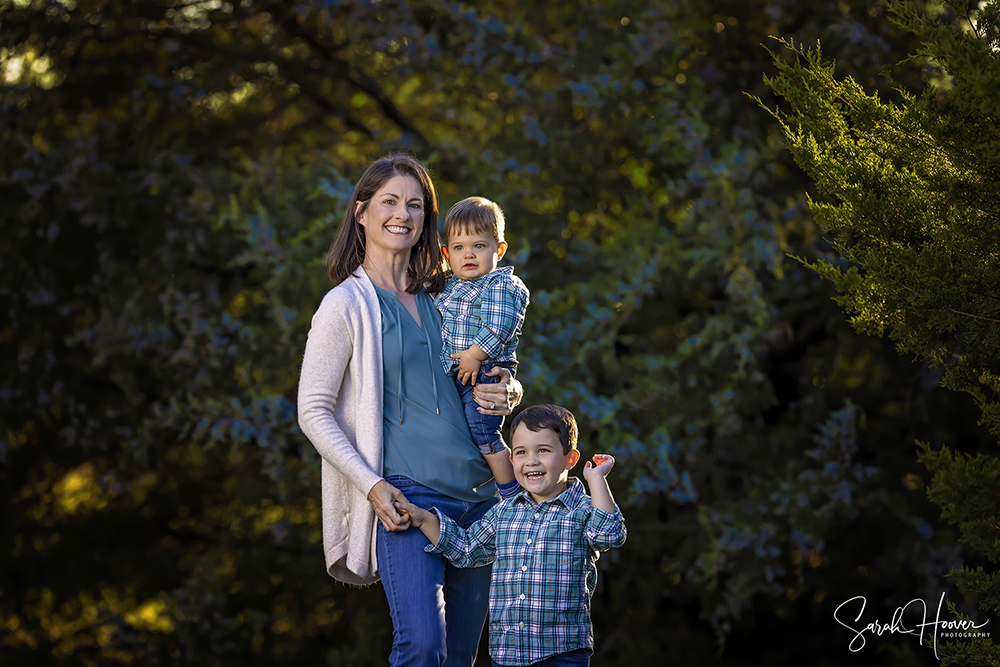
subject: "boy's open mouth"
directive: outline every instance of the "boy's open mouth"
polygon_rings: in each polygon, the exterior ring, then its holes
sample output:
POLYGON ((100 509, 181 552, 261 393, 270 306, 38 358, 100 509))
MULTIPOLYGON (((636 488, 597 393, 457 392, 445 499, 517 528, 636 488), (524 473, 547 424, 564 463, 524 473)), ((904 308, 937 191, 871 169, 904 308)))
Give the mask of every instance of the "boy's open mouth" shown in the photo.
POLYGON ((525 474, 525 478, 528 480, 537 480, 543 478, 545 474, 544 471, 533 471, 525 474))

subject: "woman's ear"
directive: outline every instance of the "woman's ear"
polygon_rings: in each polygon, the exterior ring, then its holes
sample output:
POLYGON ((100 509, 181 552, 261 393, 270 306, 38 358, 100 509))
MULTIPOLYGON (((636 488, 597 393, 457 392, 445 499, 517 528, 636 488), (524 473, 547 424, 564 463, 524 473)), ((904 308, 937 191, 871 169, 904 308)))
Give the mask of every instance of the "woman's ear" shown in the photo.
POLYGON ((569 452, 567 464, 565 469, 568 470, 572 469, 578 462, 580 457, 580 450, 574 449, 569 452))
POLYGON ((444 256, 445 260, 450 261, 447 246, 445 245, 441 245, 441 250, 444 256))

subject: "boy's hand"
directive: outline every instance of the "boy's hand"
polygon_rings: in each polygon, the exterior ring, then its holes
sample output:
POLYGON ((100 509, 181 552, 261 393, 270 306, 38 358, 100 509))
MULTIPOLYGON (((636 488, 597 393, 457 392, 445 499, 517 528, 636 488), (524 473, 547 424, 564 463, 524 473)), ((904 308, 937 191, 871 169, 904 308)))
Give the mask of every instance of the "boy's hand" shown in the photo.
POLYGON ((483 360, 477 359, 472 347, 458 353, 452 354, 451 357, 459 361, 459 366, 456 372, 456 379, 460 380, 463 385, 471 383, 472 385, 476 385, 476 380, 483 360))
POLYGON ((588 481, 602 479, 606 477, 610 472, 615 462, 614 458, 610 455, 604 454, 597 454, 593 456, 593 463, 587 461, 584 466, 584 476, 588 481))
POLYGON ((395 507, 402 516, 409 519, 411 527, 420 528, 427 519, 429 512, 412 504, 408 502, 396 502, 395 507))

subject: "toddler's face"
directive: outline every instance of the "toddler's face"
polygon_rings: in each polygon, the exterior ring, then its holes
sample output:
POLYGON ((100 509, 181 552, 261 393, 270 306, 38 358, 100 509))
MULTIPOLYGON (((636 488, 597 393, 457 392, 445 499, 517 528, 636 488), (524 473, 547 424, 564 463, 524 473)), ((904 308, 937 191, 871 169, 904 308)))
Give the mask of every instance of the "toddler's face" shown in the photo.
POLYGON ((507 247, 505 242, 498 242, 488 233, 482 233, 471 230, 459 230, 448 239, 447 245, 442 248, 454 274, 460 279, 469 280, 480 277, 489 273, 495 269, 499 260, 505 252, 507 247))

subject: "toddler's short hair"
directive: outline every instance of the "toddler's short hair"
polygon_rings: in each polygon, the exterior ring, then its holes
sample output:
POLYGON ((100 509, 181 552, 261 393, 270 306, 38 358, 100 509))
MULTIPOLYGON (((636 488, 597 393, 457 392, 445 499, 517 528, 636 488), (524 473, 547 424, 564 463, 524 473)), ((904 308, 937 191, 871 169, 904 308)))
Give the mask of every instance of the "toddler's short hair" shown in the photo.
POLYGON ((518 426, 522 423, 533 432, 537 432, 543 429, 553 430, 559 436, 565 455, 577 447, 578 433, 578 427, 574 416, 571 411, 561 406, 549 404, 542 404, 529 407, 520 412, 513 418, 510 428, 511 440, 518 426))
POLYGON ((483 197, 474 196, 465 198, 452 206, 445 217, 444 232, 446 242, 456 233, 461 231, 483 233, 490 233, 498 243, 504 241, 505 221, 503 212, 498 204, 483 197))

